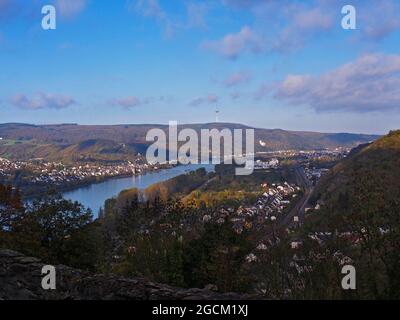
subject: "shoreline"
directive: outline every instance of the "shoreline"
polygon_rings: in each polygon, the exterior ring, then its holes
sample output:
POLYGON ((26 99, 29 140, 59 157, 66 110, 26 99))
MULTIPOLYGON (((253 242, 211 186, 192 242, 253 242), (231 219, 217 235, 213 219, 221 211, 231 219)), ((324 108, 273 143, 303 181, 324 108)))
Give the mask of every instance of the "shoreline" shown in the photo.
POLYGON ((40 198, 52 191, 63 194, 65 193, 72 192, 79 189, 93 185, 99 184, 115 179, 127 178, 131 177, 135 177, 155 172, 158 172, 162 170, 171 169, 177 166, 170 165, 166 167, 149 170, 139 173, 126 174, 114 175, 116 176, 101 177, 100 179, 96 178, 87 179, 70 185, 66 184, 67 185, 52 185, 46 188, 45 190, 27 195, 22 195, 22 201, 30 201, 35 199, 40 198))

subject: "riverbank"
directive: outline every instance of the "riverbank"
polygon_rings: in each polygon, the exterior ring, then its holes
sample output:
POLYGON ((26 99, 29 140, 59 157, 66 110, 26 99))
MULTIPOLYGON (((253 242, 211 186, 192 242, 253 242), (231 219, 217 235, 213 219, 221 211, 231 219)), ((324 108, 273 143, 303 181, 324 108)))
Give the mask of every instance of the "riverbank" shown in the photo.
POLYGON ((86 208, 91 208, 96 217, 100 209, 104 206, 104 202, 108 199, 116 197, 121 191, 133 188, 144 189, 152 185, 198 169, 204 167, 208 172, 213 171, 215 166, 211 164, 200 165, 180 165, 172 167, 168 169, 163 169, 156 171, 150 172, 140 175, 107 180, 101 183, 91 184, 85 187, 79 188, 72 191, 63 193, 63 197, 69 200, 76 201, 83 204, 86 208))
POLYGON ((163 165, 165 166, 155 168, 151 168, 139 173, 123 174, 111 176, 101 177, 94 177, 79 181, 75 181, 71 183, 67 183, 62 185, 53 185, 49 186, 47 185, 43 186, 39 185, 31 185, 27 187, 22 186, 21 188, 22 198, 24 201, 28 201, 45 196, 48 192, 66 193, 70 192, 96 184, 100 184, 110 180, 135 177, 164 170, 170 169, 174 167, 174 165, 163 165), (26 188, 34 189, 32 192, 26 191, 26 188))

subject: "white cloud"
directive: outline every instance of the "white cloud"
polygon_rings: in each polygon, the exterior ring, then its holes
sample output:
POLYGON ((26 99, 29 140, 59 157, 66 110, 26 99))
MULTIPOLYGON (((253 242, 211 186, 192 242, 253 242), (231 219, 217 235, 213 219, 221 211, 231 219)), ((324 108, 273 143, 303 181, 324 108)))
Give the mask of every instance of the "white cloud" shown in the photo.
POLYGON ((175 34, 177 30, 182 28, 183 26, 182 22, 177 21, 171 18, 165 10, 161 6, 159 0, 129 0, 128 5, 128 10, 144 17, 154 19, 160 26, 162 30, 164 37, 168 39, 172 38, 175 34))
POLYGON ((87 0, 56 0, 55 4, 58 11, 62 17, 69 18, 73 18, 77 16, 79 14, 86 8, 87 4, 87 0))
POLYGON ((250 72, 242 71, 240 72, 236 72, 231 74, 227 77, 225 78, 224 82, 225 86, 229 87, 233 87, 244 84, 250 82, 251 78, 250 72))
POLYGON ((359 26, 360 30, 362 30, 364 38, 368 40, 379 41, 385 38, 400 28, 400 8, 399 1, 387 0, 383 0, 379 1, 375 1, 364 7, 361 7, 359 11, 359 26))
MULTIPOLYGON (((326 36, 337 27, 339 27, 342 16, 339 10, 349 2, 345 0, 314 0, 307 2, 283 0, 279 1, 269 0, 222 0, 223 4, 231 8, 241 10, 247 10, 253 15, 254 25, 249 27, 259 40, 259 45, 265 52, 294 52, 302 49, 317 36, 322 34, 326 36)), ((353 0, 352 4, 357 8, 357 34, 354 38, 361 42, 375 42, 384 39, 400 29, 400 2, 396 0, 353 0)), ((238 57, 240 52, 245 51, 239 49, 250 45, 243 45, 236 50, 229 50, 229 46, 221 42, 218 47, 214 42, 214 50, 228 57, 238 57)))
POLYGON ((132 108, 144 105, 149 103, 149 99, 142 99, 134 96, 130 96, 128 97, 118 98, 111 101, 113 102, 111 102, 113 106, 118 106, 126 108, 132 108))
POLYGON ((192 100, 189 104, 191 106, 198 106, 204 104, 214 104, 218 102, 219 101, 219 97, 217 95, 213 94, 209 94, 208 96, 203 97, 199 97, 192 100))
POLYGON ((316 111, 347 111, 360 112, 383 111, 400 107, 400 55, 368 54, 361 57, 355 61, 344 65, 334 70, 318 76, 302 75, 290 75, 282 82, 278 86, 275 96, 276 98, 288 100, 291 104, 312 106, 316 111))
POLYGON ((159 4, 158 0, 138 0, 136 1, 131 1, 129 5, 129 8, 134 10, 138 13, 143 15, 143 16, 156 18, 159 19, 164 19, 166 16, 166 14, 159 4))
POLYGON ((259 53, 263 51, 263 41, 260 36, 255 33, 250 27, 245 26, 237 33, 233 33, 226 35, 223 39, 215 41, 205 41, 201 46, 205 48, 216 52, 224 57, 231 59, 236 59, 241 55, 246 52, 259 53))
POLYGON ((257 53, 279 51, 289 52, 301 49, 314 35, 329 32, 333 29, 334 25, 335 10, 323 5, 315 7, 302 3, 295 3, 288 1, 280 2, 272 1, 225 0, 224 3, 229 6, 237 7, 243 9, 247 8, 254 16, 255 22, 253 27, 245 26, 237 33, 231 33, 227 35, 219 41, 205 41, 202 46, 212 50, 227 58, 235 59, 245 52, 257 53))
POLYGON ((301 11, 293 16, 294 20, 293 21, 293 27, 298 28, 303 31, 308 30, 316 30, 318 29, 327 30, 331 29, 334 23, 332 15, 325 12, 318 8, 316 8, 309 10, 301 11))
POLYGON ((222 3, 228 6, 236 7, 241 9, 244 8, 249 8, 260 5, 261 4, 265 4, 263 3, 274 1, 272 0, 222 0, 222 3))
POLYGON ((295 51, 303 48, 308 41, 318 34, 330 32, 334 26, 334 9, 328 9, 323 6, 316 8, 309 8, 302 4, 290 4, 284 12, 281 13, 282 18, 285 22, 284 26, 276 31, 276 36, 272 42, 271 50, 287 52, 295 51))
POLYGON ((208 13, 209 7, 204 3, 188 3, 186 7, 187 13, 187 23, 188 27, 204 28, 207 26, 206 19, 206 14, 208 13))
POLYGON ((160 0, 128 0, 128 10, 138 15, 155 20, 159 25, 162 30, 163 35, 168 39, 172 38, 178 31, 187 30, 193 28, 207 28, 206 16, 210 8, 209 3, 195 2, 183 2, 186 15, 180 16, 166 11, 162 6, 160 0))
POLYGON ((40 92, 33 97, 29 97, 24 94, 20 93, 13 96, 10 100, 11 104, 18 108, 30 110, 51 109, 61 109, 69 107, 77 102, 71 97, 59 94, 56 94, 40 92))

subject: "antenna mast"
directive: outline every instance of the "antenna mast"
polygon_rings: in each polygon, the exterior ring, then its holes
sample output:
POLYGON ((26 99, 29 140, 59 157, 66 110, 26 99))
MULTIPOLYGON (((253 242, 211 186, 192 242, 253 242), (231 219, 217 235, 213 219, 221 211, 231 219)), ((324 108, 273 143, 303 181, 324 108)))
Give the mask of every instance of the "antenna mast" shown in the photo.
POLYGON ((216 109, 215 114, 215 122, 218 123, 219 121, 219 113, 220 113, 218 109, 216 109))

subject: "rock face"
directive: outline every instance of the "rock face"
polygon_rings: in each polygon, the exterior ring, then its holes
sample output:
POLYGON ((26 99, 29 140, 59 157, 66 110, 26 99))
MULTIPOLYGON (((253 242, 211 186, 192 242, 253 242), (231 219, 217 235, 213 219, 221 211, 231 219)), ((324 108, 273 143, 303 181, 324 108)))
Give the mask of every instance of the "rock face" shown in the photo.
POLYGON ((233 293, 221 294, 205 289, 182 289, 152 282, 143 278, 123 278, 112 275, 97 275, 61 265, 55 266, 56 272, 56 290, 43 290, 42 285, 42 268, 45 264, 38 259, 24 256, 23 254, 9 250, 0 250, 0 300, 63 300, 67 299, 76 300, 190 300, 227 300, 250 299, 255 297, 233 293))

